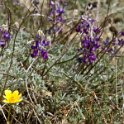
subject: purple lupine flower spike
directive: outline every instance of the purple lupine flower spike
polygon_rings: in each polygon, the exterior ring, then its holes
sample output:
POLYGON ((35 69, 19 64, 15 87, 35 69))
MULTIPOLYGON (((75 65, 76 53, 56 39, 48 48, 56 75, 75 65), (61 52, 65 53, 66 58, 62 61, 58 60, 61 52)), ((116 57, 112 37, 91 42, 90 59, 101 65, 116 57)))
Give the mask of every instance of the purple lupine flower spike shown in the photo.
POLYGON ((82 55, 82 59, 79 59, 84 63, 92 63, 97 59, 96 54, 96 52, 100 46, 99 39, 100 41, 99 35, 100 31, 98 27, 94 25, 95 20, 91 18, 86 17, 82 19, 81 23, 79 23, 76 29, 77 32, 81 34, 82 38, 81 39, 82 55))
POLYGON ((2 27, 0 27, 0 47, 4 48, 6 45, 6 43, 7 45, 9 40, 10 42, 11 36, 7 29, 5 29, 2 27))
POLYGON ((48 53, 46 48, 50 45, 50 41, 47 40, 44 35, 42 31, 40 31, 39 29, 38 34, 37 33, 35 39, 32 43, 31 48, 31 57, 34 58, 40 56, 44 59, 42 60, 47 60, 48 58, 48 53))

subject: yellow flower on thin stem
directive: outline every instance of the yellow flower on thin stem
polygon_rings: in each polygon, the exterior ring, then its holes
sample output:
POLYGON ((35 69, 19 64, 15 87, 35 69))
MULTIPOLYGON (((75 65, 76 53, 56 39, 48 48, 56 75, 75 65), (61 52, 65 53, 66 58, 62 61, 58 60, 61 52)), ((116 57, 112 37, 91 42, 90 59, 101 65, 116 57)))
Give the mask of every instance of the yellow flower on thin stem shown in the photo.
POLYGON ((18 90, 13 91, 13 92, 10 90, 6 90, 4 91, 5 95, 2 96, 6 99, 3 100, 4 103, 12 103, 10 104, 21 102, 22 100, 22 95, 21 93, 20 95, 18 90))

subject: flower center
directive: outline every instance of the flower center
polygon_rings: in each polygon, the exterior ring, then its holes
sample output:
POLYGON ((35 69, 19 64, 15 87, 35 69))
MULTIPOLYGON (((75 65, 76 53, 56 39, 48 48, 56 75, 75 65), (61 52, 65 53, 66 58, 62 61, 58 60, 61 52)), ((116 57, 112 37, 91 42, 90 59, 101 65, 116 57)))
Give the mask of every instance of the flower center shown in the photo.
POLYGON ((10 96, 12 97, 8 100, 12 103, 16 101, 15 100, 14 96, 10 96))

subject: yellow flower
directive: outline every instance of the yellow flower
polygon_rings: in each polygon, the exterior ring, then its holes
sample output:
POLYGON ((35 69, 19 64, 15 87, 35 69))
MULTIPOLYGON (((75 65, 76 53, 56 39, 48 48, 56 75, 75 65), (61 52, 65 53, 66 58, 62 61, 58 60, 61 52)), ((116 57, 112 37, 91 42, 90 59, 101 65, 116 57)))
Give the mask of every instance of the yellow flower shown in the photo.
POLYGON ((3 100, 4 103, 17 103, 22 101, 22 94, 19 94, 18 90, 13 91, 13 92, 10 90, 6 90, 4 91, 5 95, 2 96, 6 99, 3 100))

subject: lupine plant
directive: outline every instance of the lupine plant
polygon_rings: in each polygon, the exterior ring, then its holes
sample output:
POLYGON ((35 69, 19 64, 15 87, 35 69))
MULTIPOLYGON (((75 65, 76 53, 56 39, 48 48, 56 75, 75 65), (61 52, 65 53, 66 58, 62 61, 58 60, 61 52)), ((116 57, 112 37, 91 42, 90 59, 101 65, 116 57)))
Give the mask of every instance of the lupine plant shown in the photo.
POLYGON ((10 40, 11 36, 7 29, 6 30, 3 24, 3 27, 0 27, 0 47, 4 48, 8 43, 10 40))
POLYGON ((99 0, 92 2, 89 0, 38 0, 17 1, 13 0, 2 0, 0 4, 0 51, 0 120, 1 124, 7 123, 8 124, 88 124, 110 124, 123 123, 124 111, 124 78, 123 74, 124 60, 123 56, 124 38, 124 27, 123 23, 124 20, 119 17, 113 16, 119 14, 119 16, 123 15, 123 8, 124 2, 118 3, 117 0, 103 2, 99 0), (116 7, 115 11, 110 8, 116 7))
POLYGON ((31 50, 32 48, 31 53, 31 57, 33 58, 39 56, 40 56, 45 60, 49 59, 48 58, 48 53, 46 49, 47 45, 48 47, 50 43, 50 41, 48 41, 45 39, 45 35, 44 37, 41 31, 41 34, 39 30, 39 34, 36 34, 36 37, 31 46, 31 50))

